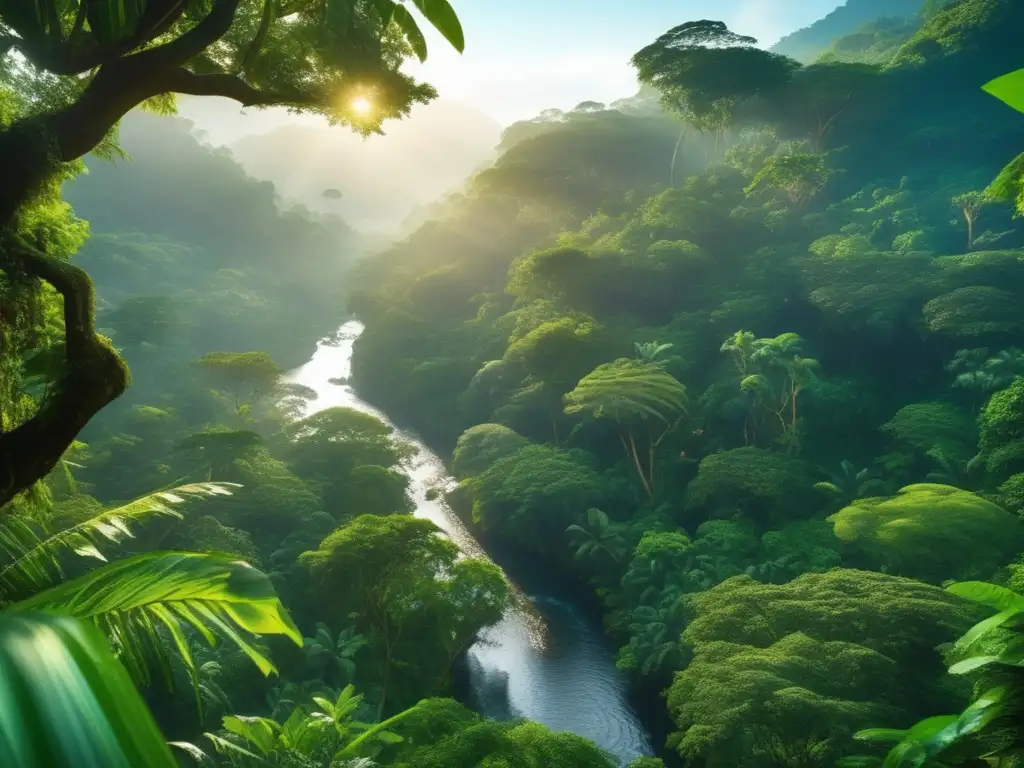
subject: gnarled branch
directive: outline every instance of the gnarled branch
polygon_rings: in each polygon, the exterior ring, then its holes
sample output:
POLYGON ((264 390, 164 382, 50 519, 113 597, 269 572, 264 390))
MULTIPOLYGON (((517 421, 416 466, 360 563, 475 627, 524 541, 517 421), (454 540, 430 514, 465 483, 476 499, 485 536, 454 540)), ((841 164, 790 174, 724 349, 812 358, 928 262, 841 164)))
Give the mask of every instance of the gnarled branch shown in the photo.
POLYGON ((231 99, 245 106, 294 105, 302 105, 315 106, 319 100, 311 95, 299 93, 284 93, 259 89, 235 75, 219 73, 196 74, 181 67, 165 75, 162 81, 168 91, 187 95, 208 96, 218 96, 231 99))
POLYGON ((128 369, 111 346, 95 332, 94 287, 87 274, 75 265, 40 251, 16 235, 7 235, 0 244, 0 264, 8 273, 42 280, 53 286, 63 297, 65 329, 65 367, 32 417, 11 431, 0 435, 0 506, 8 502, 52 470, 80 432, 96 413, 123 393, 129 382, 128 369))

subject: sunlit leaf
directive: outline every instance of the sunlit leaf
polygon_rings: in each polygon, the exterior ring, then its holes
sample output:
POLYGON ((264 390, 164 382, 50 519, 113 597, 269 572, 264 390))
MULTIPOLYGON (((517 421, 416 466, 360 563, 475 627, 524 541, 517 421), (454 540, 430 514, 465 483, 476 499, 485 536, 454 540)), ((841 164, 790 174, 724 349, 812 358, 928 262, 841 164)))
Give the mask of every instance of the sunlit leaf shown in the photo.
POLYGON ((423 15, 445 38, 460 53, 464 52, 465 45, 463 29, 456 13, 447 0, 410 0, 423 15))
POLYGON ((8 607, 9 612, 41 611, 66 614, 92 621, 110 637, 126 666, 143 682, 148 682, 147 659, 166 656, 156 626, 166 628, 191 672, 192 664, 183 632, 184 627, 192 626, 212 645, 217 635, 227 638, 249 656, 265 675, 276 671, 270 661, 243 637, 238 629, 256 635, 283 634, 302 646, 302 637, 282 605, 266 575, 230 555, 175 552, 156 552, 131 557, 105 566, 8 607))
POLYGON ((1002 101, 1015 110, 1024 113, 1024 69, 1019 69, 996 78, 983 85, 982 89, 996 98, 1002 101))
POLYGON ((427 57, 427 44, 422 32, 413 17, 403 5, 396 5, 393 11, 392 17, 402 30, 415 53, 421 62, 425 61, 427 57))
POLYGON ((172 506, 179 505, 187 499, 206 498, 219 495, 230 495, 230 488, 240 487, 230 483, 195 483, 144 496, 120 507, 104 510, 87 520, 48 536, 28 521, 16 519, 5 519, 0 525, 0 559, 7 561, 0 569, 0 594, 9 599, 17 598, 19 592, 29 588, 38 589, 49 585, 62 573, 60 557, 63 552, 69 551, 90 557, 103 556, 97 545, 106 542, 117 542, 132 536, 131 526, 155 517, 168 517, 181 518, 183 514, 172 506))
POLYGON ((1011 609, 1024 612, 1024 596, 1004 587, 985 582, 972 581, 954 583, 945 589, 949 593, 990 607, 999 611, 1005 611, 1011 609))

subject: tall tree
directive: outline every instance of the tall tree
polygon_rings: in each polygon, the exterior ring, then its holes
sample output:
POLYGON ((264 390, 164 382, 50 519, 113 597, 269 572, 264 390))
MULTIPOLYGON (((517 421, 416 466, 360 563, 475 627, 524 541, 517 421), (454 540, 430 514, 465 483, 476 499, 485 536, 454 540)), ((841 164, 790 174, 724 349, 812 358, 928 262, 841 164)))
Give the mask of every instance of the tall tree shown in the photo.
POLYGON ((789 58, 756 48, 756 38, 735 34, 721 21, 700 20, 676 26, 636 53, 632 59, 641 83, 652 86, 660 92, 665 105, 699 130, 720 133, 734 120, 736 106, 757 95, 768 93, 785 85, 799 65, 789 58))
POLYGON ((880 69, 870 64, 835 62, 823 62, 796 69, 784 88, 772 92, 753 109, 754 114, 762 114, 780 127, 784 138, 793 137, 808 141, 812 152, 818 154, 825 151, 828 138, 842 120, 846 120, 874 104, 878 91, 872 87, 880 82, 880 69))
POLYGON ((975 226, 982 208, 991 200, 983 191, 972 191, 955 196, 952 200, 952 205, 961 212, 967 226, 967 239, 966 250, 970 251, 974 247, 975 237, 975 226))
POLYGON ((655 487, 655 469, 657 449, 667 435, 675 428, 686 411, 687 399, 685 387, 658 364, 623 358, 600 366, 583 378, 565 398, 565 413, 586 413, 596 418, 611 418, 620 425, 620 439, 627 455, 632 461, 647 496, 653 498, 655 487))
MULTIPOLYGON (((174 94, 226 97, 246 106, 282 106, 323 115, 367 133, 379 130, 381 120, 406 115, 413 104, 430 100, 436 93, 399 70, 410 55, 426 58, 426 41, 407 5, 388 0, 297 0, 282 4, 267 0, 212 0, 208 4, 176 0, 73 0, 57 3, 40 0, 11 0, 0 3, 0 66, 24 64, 33 98, 11 108, 11 98, 0 107, 0 163, 6 172, 0 195, 0 270, 32 286, 41 281, 55 288, 64 302, 64 368, 32 416, 0 435, 0 505, 47 474, 91 417, 126 390, 128 368, 95 327, 93 286, 86 272, 61 259, 50 241, 26 236, 24 211, 41 195, 52 195, 67 166, 104 143, 122 116, 142 103, 172 105, 174 94)), ((447 0, 413 0, 412 4, 460 51, 464 45, 462 27, 447 0)))
POLYGON ((377 664, 381 689, 378 702, 378 719, 396 694, 395 688, 414 675, 428 676, 433 686, 446 679, 451 663, 474 642, 480 629, 501 619, 509 592, 501 572, 491 563, 470 558, 458 559, 458 546, 443 536, 432 522, 403 515, 386 516, 363 515, 331 533, 316 550, 304 553, 299 561, 311 569, 318 584, 337 596, 332 610, 338 618, 356 614, 359 628, 371 637, 371 651, 377 664), (407 669, 397 681, 393 673, 400 667, 407 669))
POLYGON ((756 445, 758 433, 764 434, 760 417, 764 414, 772 414, 778 422, 779 430, 777 437, 793 453, 799 446, 797 428, 799 396, 816 375, 819 365, 816 360, 802 356, 803 339, 795 333, 785 333, 773 338, 757 339, 753 333, 739 330, 722 345, 721 351, 730 355, 740 375, 740 390, 751 399, 751 415, 744 427, 747 444, 756 445))
POLYGON ((195 361, 195 365, 202 370, 212 379, 216 386, 226 392, 231 398, 236 411, 241 412, 245 406, 251 406, 269 394, 274 388, 283 372, 270 356, 263 352, 254 351, 244 353, 212 352, 195 361))

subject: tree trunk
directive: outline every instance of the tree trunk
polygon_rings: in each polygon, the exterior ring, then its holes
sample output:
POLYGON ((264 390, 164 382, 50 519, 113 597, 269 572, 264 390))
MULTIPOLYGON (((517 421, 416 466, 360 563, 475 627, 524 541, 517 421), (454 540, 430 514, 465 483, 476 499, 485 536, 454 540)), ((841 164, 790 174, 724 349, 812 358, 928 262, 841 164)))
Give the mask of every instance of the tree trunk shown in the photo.
POLYGON ((65 329, 65 367, 42 400, 34 416, 11 431, 0 435, 0 507, 52 471, 78 434, 96 413, 123 393, 129 382, 128 369, 114 349, 95 332, 95 292, 88 274, 71 263, 43 252, 19 235, 20 208, 30 203, 63 163, 81 157, 100 143, 125 113, 145 99, 164 91, 159 71, 127 65, 128 60, 100 70, 76 102, 57 112, 21 120, 0 133, 0 166, 5 170, 0 192, 0 268, 12 279, 42 280, 53 286, 62 297, 65 329))
POLYGON ((0 246, 0 262, 5 272, 45 280, 61 294, 64 303, 65 347, 64 369, 49 390, 32 417, 11 431, 0 435, 0 507, 41 479, 54 468, 80 432, 96 413, 123 393, 129 381, 128 369, 114 350, 95 330, 93 285, 85 272, 69 263, 43 253, 13 236, 7 235, 0 246))
MULTIPOLYGON (((633 458, 636 470, 643 486, 649 498, 653 499, 653 493, 644 471, 637 452, 635 441, 631 432, 629 432, 629 447, 626 452, 633 458)), ((625 445, 624 438, 622 443, 625 445)))
POLYGON ((685 136, 687 125, 684 124, 679 134, 674 150, 670 166, 670 174, 669 185, 670 187, 674 186, 675 176, 675 169, 679 150, 685 136))

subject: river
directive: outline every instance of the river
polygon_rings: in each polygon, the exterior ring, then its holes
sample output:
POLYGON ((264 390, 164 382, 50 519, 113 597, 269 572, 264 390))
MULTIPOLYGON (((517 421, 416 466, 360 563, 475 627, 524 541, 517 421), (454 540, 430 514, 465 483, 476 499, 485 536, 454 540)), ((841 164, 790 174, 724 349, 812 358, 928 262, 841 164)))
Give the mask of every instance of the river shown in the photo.
MULTIPOLYGON (((499 624, 487 629, 468 657, 471 706, 492 718, 524 717, 559 731, 569 731, 591 739, 625 764, 639 756, 652 754, 650 739, 628 699, 627 683, 614 664, 613 652, 598 622, 575 605, 570 597, 538 584, 528 584, 525 591, 513 583, 515 603, 499 624)), ((289 374, 289 380, 312 388, 319 396, 309 404, 309 413, 340 405, 370 413, 390 424, 386 415, 360 399, 350 386, 331 383, 331 379, 350 377, 352 349, 364 326, 352 320, 341 327, 336 336, 321 341, 309 362, 289 374)), ((398 435, 412 444, 417 452, 408 469, 417 516, 432 520, 469 556, 488 557, 481 546, 439 496, 429 491, 450 487, 455 481, 448 475, 443 461, 413 436, 398 429, 398 435)))

